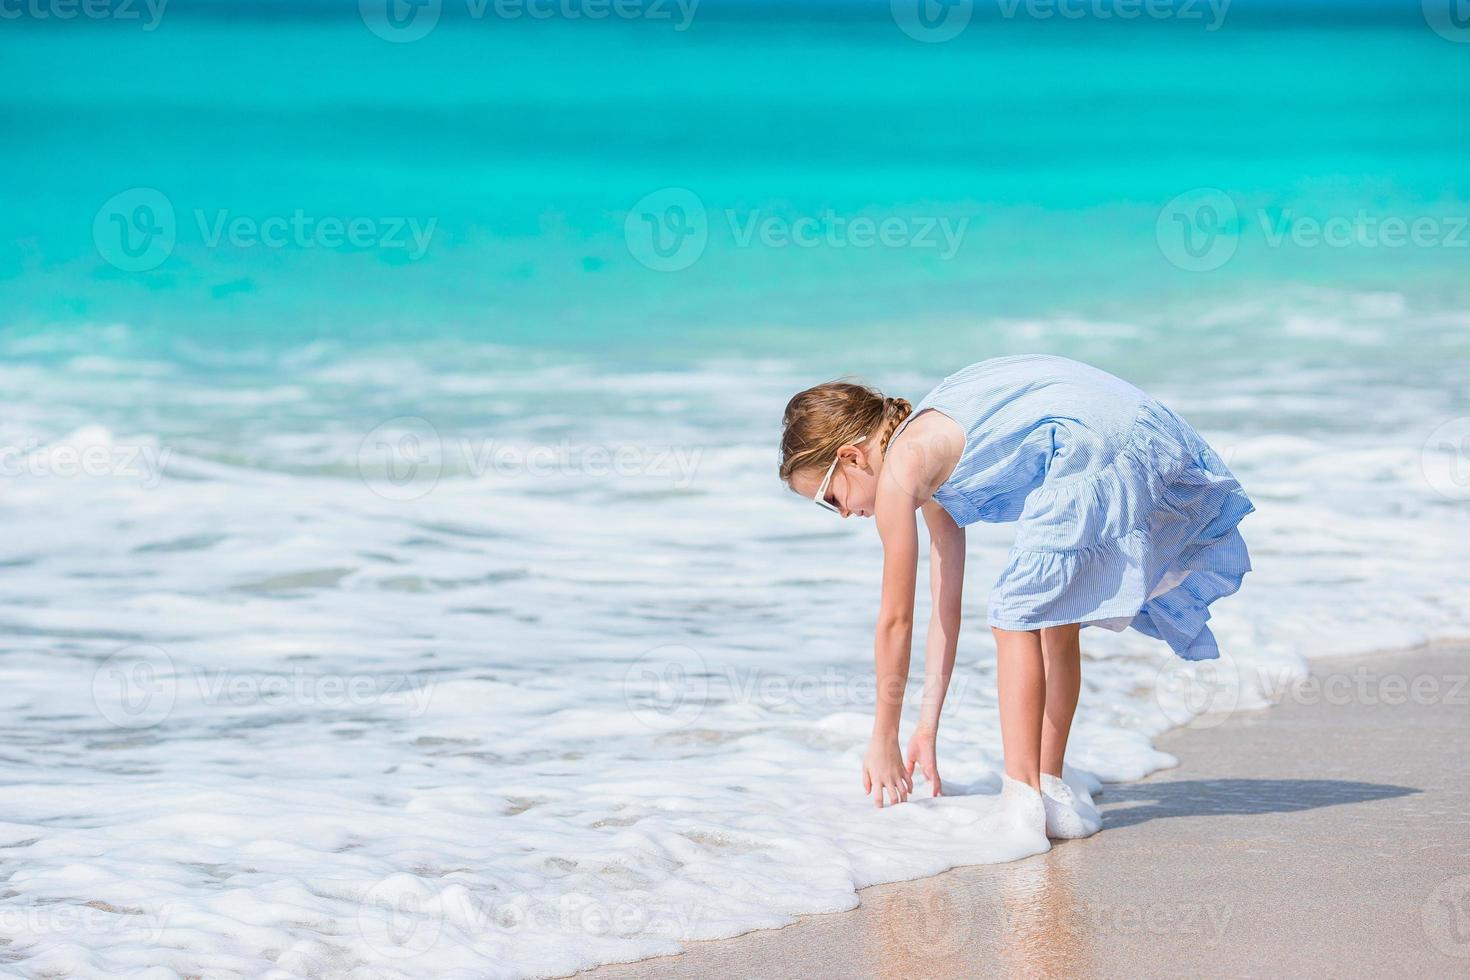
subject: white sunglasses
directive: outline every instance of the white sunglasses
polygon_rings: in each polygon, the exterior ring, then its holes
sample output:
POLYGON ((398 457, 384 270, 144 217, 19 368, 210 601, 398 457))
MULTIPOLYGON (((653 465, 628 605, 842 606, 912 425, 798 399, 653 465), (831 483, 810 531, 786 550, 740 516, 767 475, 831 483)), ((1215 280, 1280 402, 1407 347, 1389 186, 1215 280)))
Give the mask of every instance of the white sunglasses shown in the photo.
MULTIPOLYGON (((828 468, 813 498, 814 503, 828 510, 841 515, 841 509, 825 499, 839 461, 841 457, 836 457, 828 468)), ((866 438, 865 434, 854 441, 853 445, 863 442, 866 438)))

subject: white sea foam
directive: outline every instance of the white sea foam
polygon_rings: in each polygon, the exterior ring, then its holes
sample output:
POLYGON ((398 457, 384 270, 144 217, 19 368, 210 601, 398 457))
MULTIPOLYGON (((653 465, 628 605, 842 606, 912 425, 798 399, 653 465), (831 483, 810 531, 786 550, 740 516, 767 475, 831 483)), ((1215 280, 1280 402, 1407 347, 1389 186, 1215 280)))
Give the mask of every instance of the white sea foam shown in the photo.
MULTIPOLYGON (((877 812, 861 793, 859 765, 871 722, 870 632, 881 554, 870 525, 805 508, 775 483, 774 442, 780 407, 811 368, 726 356, 676 372, 617 372, 547 357, 531 368, 503 349, 470 348, 408 364, 402 352, 316 348, 251 358, 251 369, 223 377, 219 358, 194 377, 187 356, 145 411, 128 383, 126 352, 97 353, 79 372, 21 363, 5 368, 40 380, 0 430, 20 461, 55 460, 59 450, 171 450, 154 482, 115 469, 64 474, 37 464, 3 477, 7 546, 0 558, 0 702, 6 719, 4 856, 10 872, 0 911, 5 957, 28 974, 81 976, 529 976, 676 951, 682 942, 781 925, 799 914, 853 908, 861 886, 1028 854, 1028 840, 995 829, 1001 754, 985 597, 1014 534, 1007 525, 972 527, 964 636, 938 748, 948 797, 877 812), (521 454, 521 463, 465 465, 488 440, 521 454), (688 450, 687 482, 653 457, 668 446, 688 450), (527 460, 541 446, 563 453, 539 469, 527 460)), ((1218 446, 1259 507, 1242 525, 1255 565, 1240 592, 1217 603, 1211 624, 1227 657, 1197 669, 1137 632, 1084 631, 1084 692, 1068 761, 1087 778, 1133 779, 1176 762, 1149 741, 1167 728, 1267 706, 1310 657, 1470 635, 1470 576, 1459 547, 1470 535, 1470 489, 1455 483, 1430 433, 1467 410, 1437 379, 1353 356, 1334 365, 1315 356, 1232 377, 1105 365, 1157 391, 1218 446), (1371 425, 1337 411, 1371 404, 1371 425)), ((873 363, 872 379, 904 387, 922 375, 873 363)), ((1333 314, 1370 320, 1402 312, 1383 301, 1333 314)), ((1310 333, 1296 339, 1333 346, 1339 335, 1310 333)))

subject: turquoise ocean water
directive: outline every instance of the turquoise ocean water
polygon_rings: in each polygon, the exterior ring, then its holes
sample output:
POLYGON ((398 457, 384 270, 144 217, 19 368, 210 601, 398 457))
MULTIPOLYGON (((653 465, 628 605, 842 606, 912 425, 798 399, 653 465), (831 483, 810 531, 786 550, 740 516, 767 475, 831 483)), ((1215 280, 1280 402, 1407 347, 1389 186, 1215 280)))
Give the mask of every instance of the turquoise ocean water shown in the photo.
POLYGON ((1257 210, 1275 225, 1308 218, 1464 215, 1467 187, 1463 89, 1466 49, 1415 23, 1225 22, 1215 31, 1192 21, 977 21, 949 43, 917 43, 885 19, 698 18, 683 31, 661 21, 531 22, 446 17, 419 42, 387 44, 352 15, 276 18, 240 10, 207 18, 181 5, 149 32, 128 22, 8 23, 0 45, 16 85, 4 97, 5 322, 8 329, 110 320, 163 336, 283 343, 330 334, 364 341, 446 334, 548 346, 679 344, 751 352, 752 330, 842 326, 848 331, 955 316, 1179 311, 1179 325, 1203 303, 1295 285, 1405 292, 1418 306, 1458 303, 1464 252, 1453 248, 1274 248, 1265 243, 1257 210), (892 216, 969 221, 960 249, 740 247, 724 211, 778 218, 892 216), (301 211, 311 218, 413 218, 436 224, 427 249, 414 261, 409 249, 209 247, 206 227, 220 212, 257 219, 301 211), (628 253, 622 219, 647 193, 688 187, 716 217, 706 253, 680 276, 654 275, 628 253), (1198 187, 1225 190, 1241 208, 1242 246, 1225 267, 1206 276, 1171 266, 1156 243, 1156 217, 1170 199, 1198 187), (98 259, 92 220, 107 199, 134 186, 159 189, 177 211, 177 246, 149 276, 122 274, 98 259))
MULTIPOLYGON (((775 445, 784 399, 809 383, 854 373, 914 399, 947 372, 987 356, 1045 350, 1097 364, 1164 398, 1217 446, 1259 507, 1243 526, 1256 568, 1210 623, 1227 654, 1226 706, 1180 692, 1165 649, 1137 633, 1084 632, 1087 685, 1069 763, 1104 779, 1135 778, 1174 761, 1148 740, 1206 707, 1260 707, 1311 657, 1470 634, 1470 573, 1457 546, 1470 528, 1470 47, 1437 7, 1238 5, 1205 19, 1005 16, 980 4, 954 36, 901 4, 774 9, 712 3, 667 18, 475 17, 464 4, 420 7, 184 5, 158 17, 0 18, 0 399, 0 675, 6 719, 3 954, 26 974, 105 975, 147 967, 215 976, 547 975, 853 906, 856 887, 1016 855, 975 828, 999 769, 991 637, 974 624, 964 638, 939 754, 955 803, 872 816, 855 790, 872 700, 865 689, 879 548, 870 528, 801 506, 775 480, 775 445)), ((967 621, 978 625, 1012 530, 971 529, 967 621)))

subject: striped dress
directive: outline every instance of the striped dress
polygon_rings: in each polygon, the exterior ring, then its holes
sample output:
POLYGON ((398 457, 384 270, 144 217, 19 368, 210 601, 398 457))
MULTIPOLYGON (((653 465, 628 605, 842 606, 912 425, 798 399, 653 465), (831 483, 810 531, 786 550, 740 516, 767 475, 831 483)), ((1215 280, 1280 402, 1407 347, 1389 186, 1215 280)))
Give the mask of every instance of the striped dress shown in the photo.
POLYGON ((1018 522, 1017 538, 989 598, 988 624, 1002 629, 1025 630, 1075 623, 1118 631, 1130 627, 1168 643, 1176 655, 1187 660, 1215 659, 1221 655, 1208 625, 1210 603, 1237 591, 1251 564, 1237 524, 1256 508, 1219 456, 1184 419, 1137 387, 1102 370, 1059 355, 1021 354, 980 361, 946 378, 917 404, 889 442, 898 440, 909 423, 925 411, 938 411, 959 423, 967 440, 956 468, 932 496, 961 527, 977 522, 1018 522))

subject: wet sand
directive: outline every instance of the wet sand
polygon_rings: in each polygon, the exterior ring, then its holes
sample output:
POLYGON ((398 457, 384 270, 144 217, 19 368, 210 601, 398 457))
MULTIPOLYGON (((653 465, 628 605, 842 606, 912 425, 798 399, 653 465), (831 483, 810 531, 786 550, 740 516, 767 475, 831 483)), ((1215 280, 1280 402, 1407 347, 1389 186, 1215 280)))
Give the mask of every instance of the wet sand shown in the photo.
POLYGON ((932 878, 867 888, 855 911, 804 917, 787 927, 714 942, 690 943, 686 954, 590 971, 597 978, 646 977, 1297 976, 1470 977, 1470 644, 1460 641, 1400 652, 1313 662, 1312 678, 1270 708, 1205 718, 1156 740, 1182 764, 1136 783, 1108 785, 1100 799, 1105 829, 1090 839, 1055 843, 1049 853, 1007 864, 960 868, 932 878))

